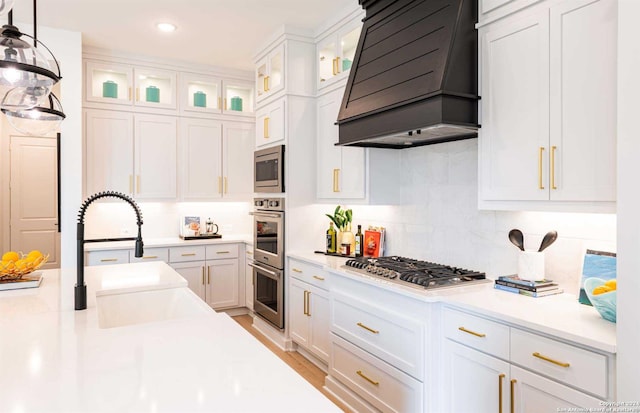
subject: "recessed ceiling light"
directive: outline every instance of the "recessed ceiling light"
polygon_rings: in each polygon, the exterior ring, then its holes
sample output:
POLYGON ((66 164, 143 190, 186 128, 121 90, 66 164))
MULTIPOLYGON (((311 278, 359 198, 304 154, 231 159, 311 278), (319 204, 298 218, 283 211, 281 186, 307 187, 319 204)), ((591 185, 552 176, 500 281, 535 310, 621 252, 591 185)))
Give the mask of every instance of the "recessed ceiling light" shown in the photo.
POLYGON ((170 23, 162 22, 163 23, 158 23, 157 26, 158 29, 163 32, 172 32, 176 30, 176 26, 174 24, 170 23))

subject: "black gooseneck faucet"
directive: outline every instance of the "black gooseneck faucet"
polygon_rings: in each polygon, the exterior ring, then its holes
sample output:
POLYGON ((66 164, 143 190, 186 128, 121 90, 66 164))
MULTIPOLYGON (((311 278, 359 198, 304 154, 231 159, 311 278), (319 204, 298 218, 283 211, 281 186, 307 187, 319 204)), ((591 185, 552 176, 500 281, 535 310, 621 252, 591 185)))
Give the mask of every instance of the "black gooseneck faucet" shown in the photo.
POLYGON ((110 191, 93 194, 84 201, 79 211, 77 227, 77 282, 75 286, 75 310, 83 310, 87 308, 87 300, 86 285, 84 281, 84 244, 90 242, 135 241, 135 257, 143 257, 143 244, 141 232, 141 227, 143 223, 142 214, 139 207, 133 199, 126 195, 118 192, 110 191), (84 240, 84 218, 88 206, 98 199, 108 197, 118 198, 130 204, 136 213, 138 230, 137 237, 96 239, 84 240))

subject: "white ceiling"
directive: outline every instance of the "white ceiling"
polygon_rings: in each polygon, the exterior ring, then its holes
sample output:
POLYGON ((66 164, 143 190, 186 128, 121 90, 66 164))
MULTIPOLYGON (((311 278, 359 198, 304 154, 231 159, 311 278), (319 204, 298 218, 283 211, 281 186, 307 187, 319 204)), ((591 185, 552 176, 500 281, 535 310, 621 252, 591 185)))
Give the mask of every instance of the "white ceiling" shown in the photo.
MULTIPOLYGON (((327 20, 344 10, 357 4, 357 0, 41 0, 37 3, 38 13, 38 25, 81 32, 83 36, 83 45, 159 57, 240 69, 253 70, 252 57, 261 45, 284 24, 314 31, 327 20), (160 33, 154 26, 161 21, 171 22, 179 28, 172 34, 160 33)), ((14 21, 32 22, 32 0, 15 0, 14 21)), ((47 39, 39 38, 45 45, 47 39)))

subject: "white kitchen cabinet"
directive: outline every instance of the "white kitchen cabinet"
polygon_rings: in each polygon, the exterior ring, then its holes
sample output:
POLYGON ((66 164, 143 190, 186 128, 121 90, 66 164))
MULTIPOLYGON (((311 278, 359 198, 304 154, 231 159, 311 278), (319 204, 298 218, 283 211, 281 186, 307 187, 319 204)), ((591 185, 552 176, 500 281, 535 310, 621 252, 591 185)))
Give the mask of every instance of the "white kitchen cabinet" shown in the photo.
POLYGON ((481 50, 482 125, 479 143, 480 181, 480 207, 501 209, 613 210, 616 190, 616 42, 616 0, 583 0, 550 6, 546 2, 528 9, 526 14, 509 16, 501 21, 480 28, 481 50))
POLYGON ((257 148, 285 141, 286 130, 285 130, 286 114, 285 109, 286 101, 284 97, 272 102, 256 111, 256 124, 255 147, 257 148))
POLYGON ((266 54, 256 64, 256 83, 257 101, 259 102, 267 97, 276 93, 284 88, 285 64, 285 44, 281 43, 266 54))
POLYGON ((613 397, 611 381, 611 360, 605 355, 504 324, 466 313, 446 306, 443 310, 443 355, 442 374, 446 391, 443 391, 443 410, 454 413, 489 413, 506 410, 512 405, 511 411, 521 413, 554 412, 561 408, 590 408, 602 406, 602 400, 609 400, 613 397))
POLYGON ((329 362, 330 342, 330 320, 328 282, 328 274, 319 267, 299 260, 289 259, 289 290, 287 307, 289 312, 290 334, 293 341, 308 350, 325 363, 329 362))
POLYGON ((342 100, 344 88, 340 88, 317 98, 317 105, 317 198, 322 199, 361 199, 365 197, 366 187, 365 176, 366 148, 334 146, 338 141, 338 126, 335 125, 342 100))
POLYGON ((252 116, 254 111, 254 93, 253 84, 249 81, 234 79, 230 79, 200 74, 181 72, 179 86, 181 113, 187 116, 199 116, 205 114, 222 114, 252 116))
POLYGON ((207 277, 206 292, 206 301, 212 308, 217 309, 236 307, 240 306, 239 297, 239 269, 237 257, 233 259, 226 259, 208 260, 206 264, 206 273, 207 277))
POLYGON ((134 114, 123 112, 96 110, 90 109, 85 112, 86 120, 85 138, 86 142, 86 187, 87 195, 102 191, 116 191, 132 195, 137 199, 160 199, 167 200, 176 198, 176 161, 177 139, 176 121, 174 117, 134 114))
POLYGON ((130 249, 129 254, 129 263, 156 261, 169 262, 169 253, 168 248, 149 248, 145 247, 144 252, 142 257, 135 257, 135 251, 130 249))
POLYGON ((187 280, 188 286, 196 295, 206 302, 206 285, 205 261, 188 261, 186 262, 178 262, 170 264, 172 268, 187 280))
POLYGON ((336 28, 317 43, 317 65, 318 81, 317 88, 321 89, 347 77, 355 57, 355 51, 359 38, 362 26, 361 16, 356 17, 336 28))
POLYGON ((177 77, 175 72, 155 68, 141 67, 123 64, 92 61, 86 61, 85 74, 86 83, 85 88, 85 99, 89 102, 166 109, 177 109, 176 89, 177 77))
POLYGON ((212 200, 224 198, 239 199, 249 199, 253 191, 253 125, 237 122, 222 122, 204 119, 182 118, 180 122, 181 196, 183 200, 212 200))

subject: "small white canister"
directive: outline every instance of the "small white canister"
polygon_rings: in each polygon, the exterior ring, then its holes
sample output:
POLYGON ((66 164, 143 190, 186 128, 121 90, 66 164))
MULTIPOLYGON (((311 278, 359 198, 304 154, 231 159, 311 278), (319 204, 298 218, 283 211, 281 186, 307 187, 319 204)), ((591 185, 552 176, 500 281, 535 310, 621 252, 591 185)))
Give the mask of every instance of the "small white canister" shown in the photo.
POLYGON ((519 253, 518 262, 518 278, 531 281, 540 281, 545 279, 545 261, 543 252, 533 251, 523 251, 519 253))

